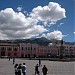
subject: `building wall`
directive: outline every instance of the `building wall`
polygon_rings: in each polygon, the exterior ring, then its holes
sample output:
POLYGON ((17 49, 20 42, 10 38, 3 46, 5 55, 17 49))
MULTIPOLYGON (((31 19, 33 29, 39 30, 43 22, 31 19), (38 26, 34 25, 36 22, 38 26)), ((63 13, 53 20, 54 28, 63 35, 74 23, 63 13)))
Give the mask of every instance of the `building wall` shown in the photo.
POLYGON ((0 43, 0 57, 3 56, 4 56, 17 57, 19 57, 19 45, 17 44, 9 44, 5 43, 7 44, 2 43, 1 45, 0 43))
POLYGON ((75 46, 73 45, 64 45, 64 50, 63 55, 66 56, 70 56, 68 57, 72 56, 70 55, 75 56, 75 48, 74 50, 75 46))
POLYGON ((20 45, 20 56, 23 57, 38 57, 38 45, 34 44, 26 43, 22 43, 18 44, 20 45))
MULTIPOLYGON (((60 53, 61 48, 59 44, 54 45, 56 44, 54 44, 49 46, 40 46, 36 44, 24 43, 15 44, 7 43, 0 43, 0 58, 1 56, 5 56, 18 57, 47 57, 48 55, 52 56, 56 56, 54 57, 59 56, 60 56, 60 55, 61 51, 60 53)), ((63 56, 70 56, 68 57, 73 56, 75 57, 75 45, 63 44, 64 50, 63 48, 62 54, 63 52, 63 56)))
POLYGON ((51 56, 58 56, 58 50, 59 50, 57 46, 52 45, 50 46, 39 46, 39 56, 47 57, 49 53, 51 56))

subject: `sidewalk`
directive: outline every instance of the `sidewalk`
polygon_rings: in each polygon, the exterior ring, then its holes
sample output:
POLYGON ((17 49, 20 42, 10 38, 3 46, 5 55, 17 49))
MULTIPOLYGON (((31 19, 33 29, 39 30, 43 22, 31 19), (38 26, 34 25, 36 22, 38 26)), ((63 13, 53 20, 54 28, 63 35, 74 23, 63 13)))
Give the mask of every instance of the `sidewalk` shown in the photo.
MULTIPOLYGON (((52 61, 48 61, 42 60, 42 65, 46 65, 48 69, 48 74, 46 75, 75 75, 74 71, 75 71, 74 67, 75 69, 75 62, 62 62, 52 61)), ((0 59, 0 75, 15 75, 14 72, 14 66, 11 58, 10 62, 8 59, 0 59)), ((35 65, 38 64, 38 60, 29 60, 19 59, 15 59, 15 63, 19 63, 17 64, 21 63, 21 64, 25 62, 27 67, 27 75, 34 75, 35 71, 35 65)), ((39 67, 40 74, 42 75, 42 68, 44 66, 39 67)))

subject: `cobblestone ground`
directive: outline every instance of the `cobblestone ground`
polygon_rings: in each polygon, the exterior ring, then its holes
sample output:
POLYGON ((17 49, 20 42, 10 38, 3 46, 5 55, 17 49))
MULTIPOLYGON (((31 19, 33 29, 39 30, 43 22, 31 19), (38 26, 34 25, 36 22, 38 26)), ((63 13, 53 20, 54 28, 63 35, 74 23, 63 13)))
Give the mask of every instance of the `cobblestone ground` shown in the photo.
MULTIPOLYGON (((41 64, 42 62, 42 66, 40 68, 39 66, 40 74, 41 75, 42 75, 42 70, 41 70, 44 64, 47 66, 48 70, 48 74, 46 75, 75 75, 74 70, 75 72, 74 66, 75 68, 75 62, 66 62, 52 61, 46 61, 42 60, 41 64)), ((7 59, 0 59, 0 75, 15 75, 14 72, 14 66, 12 62, 12 58, 10 61, 7 59)), ((16 58, 15 63, 19 63, 17 64, 21 63, 21 64, 25 62, 27 67, 27 75, 34 75, 35 66, 38 62, 38 60, 27 60, 21 59, 17 59, 16 58)))

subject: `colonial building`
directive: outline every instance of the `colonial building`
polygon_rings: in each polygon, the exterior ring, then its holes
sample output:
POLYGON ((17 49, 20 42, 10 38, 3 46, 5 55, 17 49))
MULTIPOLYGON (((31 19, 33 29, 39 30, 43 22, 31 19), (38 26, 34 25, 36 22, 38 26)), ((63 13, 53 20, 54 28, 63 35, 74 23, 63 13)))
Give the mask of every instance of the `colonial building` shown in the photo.
POLYGON ((64 46, 63 56, 68 57, 75 57, 75 45, 64 44, 63 46, 64 46))
POLYGON ((40 46, 36 44, 24 43, 15 44, 9 43, 0 43, 0 57, 9 57, 7 56, 14 57, 55 57, 53 58, 62 56, 65 57, 75 57, 75 45, 65 44, 64 42, 62 45, 60 41, 55 43, 54 42, 52 43, 48 46, 40 46))
POLYGON ((51 46, 39 46, 39 56, 42 57, 54 57, 59 56, 59 48, 58 47, 54 45, 49 45, 51 46))
POLYGON ((20 51, 19 49, 20 55, 20 57, 38 57, 38 53, 39 49, 38 51, 39 47, 38 49, 39 46, 36 44, 24 43, 20 43, 19 45, 20 51))
POLYGON ((13 44, 9 43, 11 44, 7 43, 0 43, 0 56, 8 56, 15 57, 19 57, 19 52, 20 54, 19 49, 19 45, 17 44, 13 44))

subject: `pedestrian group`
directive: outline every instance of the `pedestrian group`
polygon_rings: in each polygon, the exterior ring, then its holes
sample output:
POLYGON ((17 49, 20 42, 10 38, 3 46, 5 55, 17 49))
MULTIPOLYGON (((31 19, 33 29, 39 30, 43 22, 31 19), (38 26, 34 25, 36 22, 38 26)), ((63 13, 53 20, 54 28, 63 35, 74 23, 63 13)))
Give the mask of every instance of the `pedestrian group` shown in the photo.
MULTIPOLYGON (((21 71, 23 75, 26 75, 26 64, 24 63, 22 64, 15 64, 14 68, 15 70, 15 75, 21 75, 21 71)), ((42 71, 43 75, 47 75, 48 70, 45 64, 42 69, 42 71)), ((35 75, 40 75, 40 73, 38 67, 41 67, 37 64, 35 67, 35 75)))
MULTIPOLYGON (((47 67, 46 66, 45 64, 42 69, 42 71, 43 75, 47 75, 48 71, 47 67)), ((37 64, 35 67, 35 75, 40 75, 40 73, 38 69, 38 67, 41 67, 37 64)))
POLYGON ((23 65, 19 64, 15 64, 14 69, 15 67, 15 75, 21 75, 21 71, 23 75, 26 75, 26 66, 24 62, 23 65))

